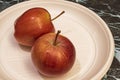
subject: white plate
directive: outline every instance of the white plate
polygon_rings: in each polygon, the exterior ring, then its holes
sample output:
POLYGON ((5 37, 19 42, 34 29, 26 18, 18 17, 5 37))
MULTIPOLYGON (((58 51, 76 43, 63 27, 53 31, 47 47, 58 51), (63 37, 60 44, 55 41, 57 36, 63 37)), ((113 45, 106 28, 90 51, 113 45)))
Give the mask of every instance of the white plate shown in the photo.
POLYGON ((109 68, 112 62, 114 54, 114 43, 112 35, 109 29, 103 20, 99 17, 93 12, 86 8, 78 4, 66 1, 60 1, 38 0, 35 0, 31 1, 27 1, 13 6, 7 9, 0 13, 0 72, 1 80, 87 80, 91 79, 94 80, 98 80, 103 77, 109 68), (53 21, 54 27, 55 25, 56 30, 61 30, 62 32, 61 34, 65 35, 67 37, 72 41, 75 46, 76 50, 76 60, 74 65, 72 69, 66 74, 57 78, 47 78, 42 76, 37 72, 32 63, 31 59, 31 55, 30 51, 23 50, 17 43, 13 36, 14 30, 14 23, 15 21, 22 13, 30 8, 34 8, 32 7, 42 7, 48 10, 53 18, 54 17, 64 10, 65 12, 64 14, 57 19, 53 21))

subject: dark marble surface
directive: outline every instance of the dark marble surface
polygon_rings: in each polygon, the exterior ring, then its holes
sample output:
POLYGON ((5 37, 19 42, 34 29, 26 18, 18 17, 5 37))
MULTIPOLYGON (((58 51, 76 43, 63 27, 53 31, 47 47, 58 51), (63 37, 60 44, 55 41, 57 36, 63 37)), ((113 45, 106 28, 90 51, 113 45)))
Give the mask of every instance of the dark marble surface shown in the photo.
MULTIPOLYGON (((115 43, 115 56, 112 64, 109 70, 102 80, 120 80, 120 0, 67 0, 70 1, 75 2, 79 4, 83 5, 90 9, 99 15, 108 25, 113 35, 115 43)), ((0 0, 0 11, 1 11, 9 7, 10 6, 11 6, 20 2, 26 1, 28 0, 0 0)))
POLYGON ((68 1, 72 1, 83 5, 90 9, 96 13, 106 22, 110 29, 113 35, 115 43, 115 56, 112 64, 109 70, 103 79, 104 80, 120 80, 120 0, 70 0, 68 1))

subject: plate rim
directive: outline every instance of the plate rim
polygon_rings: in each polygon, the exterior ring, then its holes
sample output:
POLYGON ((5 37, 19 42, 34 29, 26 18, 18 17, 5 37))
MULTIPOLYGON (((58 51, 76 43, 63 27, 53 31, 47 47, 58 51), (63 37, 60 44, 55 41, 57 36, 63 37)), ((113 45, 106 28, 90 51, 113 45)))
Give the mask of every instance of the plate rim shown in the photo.
MULTIPOLYGON (((109 57, 106 61, 105 64, 102 68, 91 80, 101 79, 106 73, 110 67, 112 63, 114 56, 114 48, 115 48, 114 44, 114 40, 112 34, 112 33, 109 28, 108 26, 101 17, 100 18, 97 14, 86 7, 80 4, 73 2, 63 0, 59 1, 60 0, 54 0, 55 2, 59 2, 68 3, 72 5, 79 6, 77 7, 82 7, 84 9, 88 11, 92 14, 98 19, 99 19, 106 29, 109 35, 109 37, 110 41, 109 39, 110 45, 109 57)), ((24 4, 28 4, 28 3, 41 1, 42 2, 52 2, 48 0, 43 0, 45 1, 41 0, 36 0, 32 1, 34 0, 28 0, 30 1, 25 1, 14 5, 10 7, 5 9, 6 10, 1 11, 0 14, 1 15, 0 18, 1 20, 2 18, 3 17, 7 14, 15 10, 16 8, 17 10, 17 7, 24 4)))

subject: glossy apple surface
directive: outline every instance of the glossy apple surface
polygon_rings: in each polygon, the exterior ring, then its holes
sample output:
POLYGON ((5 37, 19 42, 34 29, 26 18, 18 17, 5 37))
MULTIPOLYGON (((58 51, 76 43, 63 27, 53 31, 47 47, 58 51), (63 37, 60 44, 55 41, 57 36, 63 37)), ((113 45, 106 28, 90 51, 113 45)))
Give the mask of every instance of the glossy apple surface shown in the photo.
POLYGON ((34 8, 32 8, 24 12, 16 21, 14 25, 15 26, 15 30, 14 35, 19 44, 26 46, 32 46, 37 38, 44 34, 51 32, 54 32, 55 30, 53 25, 51 21, 51 17, 49 13, 46 9, 38 7, 34 8))
POLYGON ((32 60, 37 70, 42 74, 46 76, 52 77, 64 74, 68 72, 72 67, 75 61, 75 48, 71 41, 67 38, 61 35, 58 35, 55 45, 54 43, 56 34, 54 33, 49 33, 44 35, 38 39, 37 40, 32 48, 32 55, 31 53, 32 60))

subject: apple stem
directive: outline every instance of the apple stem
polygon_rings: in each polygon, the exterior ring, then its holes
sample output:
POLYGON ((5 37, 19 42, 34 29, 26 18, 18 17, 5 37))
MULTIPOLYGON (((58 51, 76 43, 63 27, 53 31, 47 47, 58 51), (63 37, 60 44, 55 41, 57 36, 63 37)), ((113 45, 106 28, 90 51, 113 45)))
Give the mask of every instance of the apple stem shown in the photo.
POLYGON ((61 13, 52 19, 52 21, 59 17, 60 16, 64 13, 66 12, 64 11, 61 12, 61 13))
POLYGON ((58 36, 61 32, 62 31, 58 30, 56 36, 55 37, 55 41, 54 39, 53 45, 55 45, 56 47, 57 42, 56 44, 58 36))

